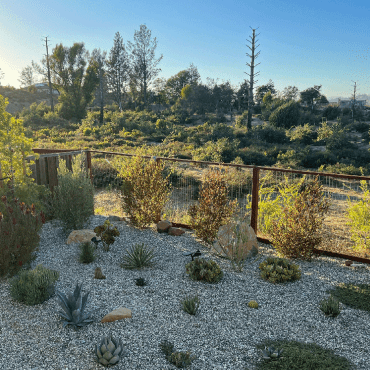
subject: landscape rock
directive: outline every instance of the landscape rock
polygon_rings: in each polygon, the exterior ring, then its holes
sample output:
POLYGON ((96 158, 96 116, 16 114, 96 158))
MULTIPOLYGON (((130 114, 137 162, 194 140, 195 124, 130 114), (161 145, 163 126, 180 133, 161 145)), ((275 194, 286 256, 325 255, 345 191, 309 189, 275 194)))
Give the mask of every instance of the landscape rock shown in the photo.
POLYGON ((213 244, 213 248, 223 257, 231 258, 233 257, 239 260, 243 260, 246 258, 255 257, 258 253, 258 243, 256 235, 252 227, 246 222, 231 222, 227 224, 220 227, 215 240, 213 244), (238 242, 237 237, 233 230, 236 225, 239 229, 240 237, 238 242), (222 244, 223 250, 221 247, 222 244), (223 248, 225 251, 224 253, 223 248))
POLYGON ((131 310, 126 308, 121 307, 117 309, 104 316, 101 321, 101 323, 117 321, 117 320, 121 320, 125 318, 130 318, 132 317, 132 313, 131 310))
POLYGON ((162 220, 157 223, 157 231, 160 233, 168 232, 168 230, 172 227, 172 223, 166 220, 162 220))
POLYGON ((76 243, 81 243, 90 242, 93 237, 96 237, 96 233, 92 230, 88 229, 84 229, 82 230, 75 230, 70 233, 66 242, 67 244, 76 243))
POLYGON ((95 273, 94 278, 97 279, 106 279, 106 276, 102 274, 102 271, 100 267, 98 267, 95 269, 95 273))
POLYGON ((179 236, 186 232, 183 229, 179 228, 170 227, 168 230, 168 234, 174 236, 179 236))
POLYGON ((125 219, 126 218, 113 215, 109 215, 111 216, 108 216, 108 221, 112 222, 117 221, 125 221, 125 219))

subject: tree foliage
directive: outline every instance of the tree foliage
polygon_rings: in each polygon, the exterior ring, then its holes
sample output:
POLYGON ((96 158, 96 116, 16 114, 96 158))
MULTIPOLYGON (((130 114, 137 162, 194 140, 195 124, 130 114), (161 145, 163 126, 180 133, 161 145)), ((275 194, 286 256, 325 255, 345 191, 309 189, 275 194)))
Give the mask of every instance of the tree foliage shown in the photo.
POLYGON ((28 66, 24 68, 23 68, 20 74, 20 78, 17 80, 19 81, 21 85, 19 86, 24 87, 28 87, 34 84, 35 84, 36 81, 34 73, 34 68, 33 70, 32 66, 28 66))
POLYGON ((106 63, 107 65, 107 76, 108 88, 112 95, 115 102, 119 107, 120 111, 122 111, 122 99, 124 95, 125 88, 128 83, 130 75, 130 67, 128 54, 124 45, 123 40, 118 31, 114 38, 114 43, 112 48, 110 51, 109 57, 106 63))
POLYGON ((24 184, 34 181, 26 176, 32 175, 30 167, 35 162, 25 163, 25 167, 23 167, 23 156, 35 155, 38 160, 38 156, 32 152, 32 144, 33 140, 25 137, 23 123, 22 121, 13 117, 6 110, 8 103, 7 99, 0 95, 0 162, 1 174, 0 178, 11 178, 14 174, 14 182, 18 184, 24 184))
POLYGON ((151 41, 151 31, 144 25, 140 25, 140 31, 135 31, 134 38, 134 43, 128 42, 128 48, 131 53, 130 57, 131 69, 131 80, 135 82, 136 88, 139 84, 140 89, 143 94, 144 106, 147 104, 147 90, 151 83, 161 70, 156 67, 163 57, 163 54, 155 61, 155 50, 157 46, 156 37, 151 41))
POLYGON ((97 101, 100 107, 100 113, 99 120, 101 124, 103 123, 104 109, 104 104, 106 88, 106 74, 105 65, 106 51, 103 52, 99 49, 94 49, 92 53, 92 64, 94 65, 97 75, 99 83, 97 91, 97 101))
POLYGON ((269 120, 272 125, 276 127, 284 128, 285 129, 289 129, 293 126, 297 126, 300 116, 299 104, 293 101, 289 102, 284 104, 280 106, 270 115, 269 120))
POLYGON ((84 43, 74 43, 73 47, 66 47, 61 44, 56 45, 50 58, 50 68, 53 75, 53 79, 60 93, 59 100, 61 104, 59 112, 60 116, 66 119, 75 118, 79 120, 84 118, 86 114, 86 107, 91 102, 94 93, 99 82, 96 67, 91 58, 89 61, 89 55, 84 46, 84 43))
POLYGON ((255 100, 258 105, 261 105, 263 98, 267 92, 269 92, 273 95, 276 95, 277 92, 274 87, 274 83, 270 80, 269 80, 268 84, 257 87, 255 95, 255 100))

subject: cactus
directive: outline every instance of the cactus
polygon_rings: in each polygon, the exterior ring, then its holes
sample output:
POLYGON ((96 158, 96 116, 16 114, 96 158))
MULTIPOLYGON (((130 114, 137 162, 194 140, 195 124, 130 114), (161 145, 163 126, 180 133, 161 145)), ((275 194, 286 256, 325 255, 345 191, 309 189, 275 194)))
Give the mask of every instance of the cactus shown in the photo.
POLYGON ((252 300, 248 303, 248 307, 258 309, 258 303, 256 301, 252 300))

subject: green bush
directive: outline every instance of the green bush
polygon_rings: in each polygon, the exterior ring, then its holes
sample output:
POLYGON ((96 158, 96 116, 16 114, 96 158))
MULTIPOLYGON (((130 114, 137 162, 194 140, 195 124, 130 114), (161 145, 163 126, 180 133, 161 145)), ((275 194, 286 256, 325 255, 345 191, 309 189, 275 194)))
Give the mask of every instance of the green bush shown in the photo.
POLYGON ((296 142, 296 143, 304 145, 310 145, 314 142, 313 141, 317 139, 317 134, 314 129, 314 127, 309 125, 310 124, 306 124, 303 126, 296 126, 295 128, 291 129, 287 132, 287 136, 290 137, 290 141, 296 142))
POLYGON ((202 258, 197 258, 187 264, 186 265, 186 272, 192 280, 205 282, 212 283, 216 283, 220 281, 223 276, 223 272, 215 261, 208 261, 202 258))
POLYGON ((260 140, 267 143, 278 143, 282 144, 290 142, 289 141, 289 140, 284 129, 274 127, 268 124, 264 123, 263 125, 254 126, 252 130, 252 135, 255 139, 260 140))
POLYGON ((301 271, 299 270, 299 266, 289 263, 286 259, 269 257, 268 256, 267 260, 259 265, 259 269, 261 270, 261 278, 272 283, 278 283, 293 282, 300 279, 301 275, 301 271))
POLYGON ((123 256, 123 262, 120 266, 125 269, 140 269, 144 267, 151 267, 157 265, 152 260, 154 256, 154 248, 150 249, 143 243, 142 244, 138 244, 132 247, 130 251, 127 251, 127 255, 123 256))
POLYGON ((54 294, 55 289, 54 284, 59 279, 59 272, 45 268, 41 265, 37 265, 35 269, 30 271, 26 271, 24 270, 20 271, 19 275, 10 279, 10 293, 12 298, 27 305, 36 305, 42 303, 54 294))
POLYGON ((310 150, 307 155, 300 160, 299 165, 306 168, 311 169, 316 169, 323 165, 330 165, 334 164, 338 161, 337 160, 336 156, 332 153, 328 151, 316 151, 310 150))
POLYGON ((247 126, 248 116, 248 112, 246 109, 240 116, 236 116, 235 121, 235 126, 239 128, 241 127, 245 127, 247 126))
POLYGON ((243 161, 246 165, 266 166, 270 166, 274 164, 275 160, 272 158, 263 153, 262 154, 259 150, 255 150, 248 148, 244 148, 239 150, 238 155, 243 161))
POLYGON ((269 117, 269 121, 273 126, 288 129, 294 126, 298 125, 300 118, 300 113, 299 104, 294 101, 289 102, 284 104, 278 107, 269 117))
POLYGON ((341 115, 341 110, 339 107, 335 106, 329 106, 325 108, 322 113, 322 116, 327 118, 327 120, 333 120, 337 119, 337 117, 341 115))
POLYGON ((82 153, 74 158, 72 165, 72 173, 67 169, 65 160, 60 158, 58 172, 58 186, 54 187, 54 192, 52 202, 54 216, 61 221, 65 233, 75 230, 83 229, 90 216, 94 214, 94 189, 86 170, 83 165, 82 153))
POLYGON ((86 264, 93 262, 95 259, 95 257, 94 252, 96 248, 95 247, 91 242, 87 242, 80 245, 81 252, 79 258, 80 262, 86 264))

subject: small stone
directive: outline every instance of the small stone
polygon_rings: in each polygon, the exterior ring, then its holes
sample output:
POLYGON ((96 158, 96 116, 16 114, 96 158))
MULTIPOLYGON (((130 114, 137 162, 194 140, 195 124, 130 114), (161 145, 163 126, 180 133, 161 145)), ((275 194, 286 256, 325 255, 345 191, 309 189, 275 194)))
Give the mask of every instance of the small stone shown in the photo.
POLYGON ((93 237, 96 237, 96 233, 92 230, 88 229, 84 229, 82 230, 75 230, 70 233, 66 242, 67 244, 76 243, 83 243, 90 242, 93 237))
POLYGON ((170 227, 168 230, 168 234, 174 236, 179 236, 186 232, 180 228, 178 228, 170 227))
POLYGON ((120 308, 113 311, 108 314, 102 318, 101 323, 117 321, 117 320, 121 320, 125 318, 130 318, 132 317, 132 313, 131 310, 126 308, 120 307, 120 308))
POLYGON ((94 278, 99 279, 106 279, 106 276, 102 274, 102 271, 100 267, 98 267, 95 269, 95 273, 94 278))
POLYGON ((157 223, 157 231, 160 233, 168 232, 168 230, 172 227, 172 223, 166 220, 162 220, 157 223))

